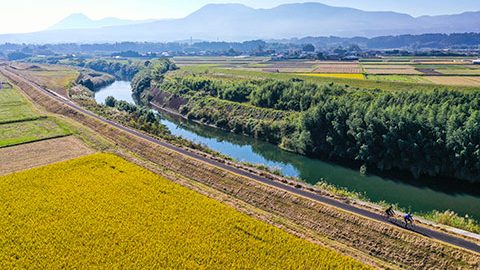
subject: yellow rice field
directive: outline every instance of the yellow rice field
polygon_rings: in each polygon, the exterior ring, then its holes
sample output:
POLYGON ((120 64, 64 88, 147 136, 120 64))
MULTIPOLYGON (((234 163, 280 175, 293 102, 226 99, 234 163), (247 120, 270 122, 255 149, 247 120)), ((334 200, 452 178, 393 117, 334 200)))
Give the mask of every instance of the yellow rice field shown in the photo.
POLYGON ((3 269, 20 268, 49 269, 56 268, 161 269, 361 269, 366 267, 351 259, 335 252, 293 236, 277 228, 258 221, 214 200, 180 186, 113 155, 107 154, 95 154, 73 160, 0 177, 0 263, 3 269))
POLYGON ((300 75, 305 76, 320 77, 324 77, 339 78, 354 79, 365 80, 365 76, 362 74, 358 74, 340 73, 303 73, 305 74, 298 74, 300 75))

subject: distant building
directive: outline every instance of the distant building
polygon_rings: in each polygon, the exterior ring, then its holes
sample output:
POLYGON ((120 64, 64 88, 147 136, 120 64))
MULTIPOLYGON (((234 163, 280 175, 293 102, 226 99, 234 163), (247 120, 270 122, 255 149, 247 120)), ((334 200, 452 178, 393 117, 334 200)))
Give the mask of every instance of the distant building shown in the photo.
POLYGON ((478 60, 474 60, 471 62, 475 65, 480 65, 480 59, 476 59, 478 60))

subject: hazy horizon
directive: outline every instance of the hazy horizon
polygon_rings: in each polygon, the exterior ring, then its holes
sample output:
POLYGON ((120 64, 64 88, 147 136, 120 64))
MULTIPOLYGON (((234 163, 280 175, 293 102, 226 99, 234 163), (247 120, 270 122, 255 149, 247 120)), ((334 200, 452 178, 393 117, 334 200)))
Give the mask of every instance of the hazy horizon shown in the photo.
POLYGON ((67 1, 49 0, 43 1, 20 0, 8 3, 8 10, 0 18, 0 34, 33 32, 44 30, 66 17, 74 13, 81 13, 93 19, 99 19, 107 17, 115 17, 123 19, 131 19, 135 20, 180 18, 184 17, 209 3, 240 3, 255 8, 271 8, 282 4, 291 3, 316 2, 334 6, 350 7, 368 11, 391 11, 408 14, 416 17, 424 15, 438 15, 453 14, 471 11, 480 11, 480 6, 476 0, 461 0, 453 2, 446 0, 437 1, 427 0, 421 2, 410 0, 403 1, 381 0, 364 0, 360 1, 350 0, 312 0, 308 1, 274 0, 255 1, 251 0, 205 0, 195 1, 191 0, 167 1, 162 0, 158 1, 150 0, 137 1, 127 0, 106 0, 101 2, 92 0, 76 1, 67 1))

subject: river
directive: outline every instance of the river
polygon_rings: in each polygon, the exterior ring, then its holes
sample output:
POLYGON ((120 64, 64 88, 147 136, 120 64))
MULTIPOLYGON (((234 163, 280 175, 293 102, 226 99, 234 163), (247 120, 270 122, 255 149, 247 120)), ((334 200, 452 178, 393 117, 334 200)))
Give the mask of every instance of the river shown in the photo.
MULTIPOLYGON (((466 214, 480 221, 480 185, 466 185, 441 184, 433 179, 423 179, 415 180, 403 177, 369 175, 365 176, 360 174, 359 171, 340 165, 311 158, 281 150, 277 146, 245 136, 228 132, 198 124, 184 119, 159 112, 162 118, 161 123, 168 127, 171 133, 184 138, 204 145, 216 151, 240 161, 257 164, 261 164, 280 170, 284 175, 298 177, 309 183, 314 184, 321 180, 349 190, 361 193, 373 201, 383 201, 395 204, 415 212, 428 212, 434 210, 452 210, 462 215, 466 214)), ((96 92, 95 97, 98 102, 103 103, 106 97, 110 95, 117 99, 132 102, 130 83, 119 81, 96 92)))

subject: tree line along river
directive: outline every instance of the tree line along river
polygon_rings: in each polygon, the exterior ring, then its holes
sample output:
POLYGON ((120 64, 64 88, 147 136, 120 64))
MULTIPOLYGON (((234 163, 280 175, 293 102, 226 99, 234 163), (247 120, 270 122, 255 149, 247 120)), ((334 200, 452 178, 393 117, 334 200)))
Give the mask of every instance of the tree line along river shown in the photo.
MULTIPOLYGON (((452 183, 448 184, 430 179, 422 179, 414 180, 408 177, 368 175, 362 175, 358 170, 332 163, 284 151, 272 144, 241 135, 228 132, 199 124, 177 117, 169 115, 163 112, 159 112, 162 118, 161 123, 165 125, 173 135, 180 136, 193 142, 202 144, 235 160, 255 164, 260 164, 280 170, 284 175, 297 177, 311 184, 322 181, 363 194, 372 201, 383 201, 394 204, 414 212, 429 212, 433 210, 452 210, 461 215, 468 215, 480 221, 480 185, 459 184, 452 183)), ((95 94, 95 99, 102 104, 107 96, 112 96, 119 100, 123 100, 134 103, 131 93, 130 82, 122 81, 117 81, 111 85, 99 90, 95 94)))

